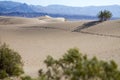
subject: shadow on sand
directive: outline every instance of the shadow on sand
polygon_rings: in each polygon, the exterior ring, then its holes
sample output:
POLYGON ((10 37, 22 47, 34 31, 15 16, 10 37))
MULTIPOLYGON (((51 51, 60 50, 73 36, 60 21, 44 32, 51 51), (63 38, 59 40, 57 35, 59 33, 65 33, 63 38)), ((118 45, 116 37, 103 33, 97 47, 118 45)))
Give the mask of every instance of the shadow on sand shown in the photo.
POLYGON ((88 32, 82 31, 80 30, 85 29, 91 27, 100 23, 102 22, 98 21, 94 21, 86 23, 81 26, 79 26, 71 32, 80 32, 80 33, 92 35, 103 36, 109 37, 120 38, 120 36, 116 35, 105 34, 99 33, 93 33, 95 32, 91 33, 93 32, 88 32))
POLYGON ((94 21, 86 23, 81 26, 79 26, 75 29, 71 32, 79 32, 83 29, 91 27, 100 23, 102 22, 99 21, 94 21))

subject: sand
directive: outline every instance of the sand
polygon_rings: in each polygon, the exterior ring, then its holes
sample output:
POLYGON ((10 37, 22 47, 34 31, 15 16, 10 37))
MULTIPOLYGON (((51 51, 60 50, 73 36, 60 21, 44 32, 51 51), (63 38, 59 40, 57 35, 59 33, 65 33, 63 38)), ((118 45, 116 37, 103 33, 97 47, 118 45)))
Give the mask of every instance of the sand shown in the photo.
POLYGON ((119 65, 120 67, 120 20, 107 21, 105 22, 93 25, 90 26, 79 31, 74 31, 77 29, 92 21, 67 21, 47 22, 43 20, 39 20, 38 18, 30 18, 10 17, 0 17, 0 39, 2 42, 6 42, 10 47, 11 48, 18 52, 22 56, 24 64, 24 69, 26 74, 29 75, 33 76, 37 76, 37 73, 40 68, 44 68, 44 66, 43 62, 48 54, 49 55, 50 55, 57 59, 63 55, 69 48, 73 48, 76 47, 80 49, 80 50, 83 54, 87 54, 90 57, 96 56, 100 59, 105 60, 115 60, 119 65))

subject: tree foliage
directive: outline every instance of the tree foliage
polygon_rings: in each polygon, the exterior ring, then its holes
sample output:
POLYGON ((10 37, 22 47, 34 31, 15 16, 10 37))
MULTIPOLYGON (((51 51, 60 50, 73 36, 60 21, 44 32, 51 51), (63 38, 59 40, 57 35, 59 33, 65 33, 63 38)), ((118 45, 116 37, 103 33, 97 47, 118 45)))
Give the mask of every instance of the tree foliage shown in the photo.
POLYGON ((104 21, 108 20, 112 17, 112 13, 110 11, 106 10, 102 11, 100 11, 98 15, 98 18, 101 20, 99 21, 104 21))
POLYGON ((22 69, 23 65, 23 64, 21 60, 21 56, 16 52, 11 49, 5 44, 1 44, 0 47, 0 79, 6 78, 7 77, 18 76, 22 74, 23 72, 23 67, 22 69))
POLYGON ((33 79, 29 76, 23 76, 22 75, 21 80, 36 80, 34 79, 33 79))
POLYGON ((113 61, 113 60, 109 62, 104 62, 106 61, 99 60, 95 57, 94 57, 90 59, 85 55, 81 54, 78 49, 69 49, 71 50, 67 50, 69 51, 63 55, 63 57, 57 60, 50 56, 48 56, 44 62, 45 62, 47 69, 48 70, 43 71, 43 69, 40 69, 39 72, 39 80, 120 80, 120 70, 119 72, 117 64, 113 61))

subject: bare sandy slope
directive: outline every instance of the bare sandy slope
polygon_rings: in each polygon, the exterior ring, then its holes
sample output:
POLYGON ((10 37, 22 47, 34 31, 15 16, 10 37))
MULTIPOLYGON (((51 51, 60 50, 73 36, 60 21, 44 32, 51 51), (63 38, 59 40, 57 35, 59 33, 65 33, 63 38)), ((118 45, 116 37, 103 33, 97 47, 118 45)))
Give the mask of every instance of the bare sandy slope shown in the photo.
POLYGON ((90 22, 88 21, 68 22, 50 22, 52 23, 42 21, 37 19, 19 18, 18 19, 17 17, 18 23, 20 19, 27 21, 28 22, 19 23, 19 24, 13 21, 14 24, 7 24, 9 23, 8 18, 7 20, 4 16, 3 20, 4 19, 7 21, 6 24, 1 22, 0 29, 0 40, 9 44, 11 46, 10 47, 19 52, 23 59, 24 63, 24 67, 26 74, 33 75, 31 76, 36 76, 37 74, 38 69, 44 67, 43 62, 47 55, 50 55, 54 57, 54 58, 58 58, 62 56, 69 48, 73 48, 75 47, 79 48, 82 53, 89 55, 89 57, 96 56, 101 59, 106 60, 114 59, 120 66, 120 39, 119 37, 115 37, 109 36, 107 35, 113 35, 120 36, 120 26, 119 20, 115 21, 109 21, 95 25, 92 26, 88 28, 83 28, 85 29, 81 30, 87 33, 79 32, 73 32, 78 26, 82 28, 83 24, 90 22), (104 34, 107 36, 102 36, 97 34, 104 34), (89 34, 92 33, 97 33, 96 35, 94 34, 89 34), (33 25, 32 22, 35 22, 33 25))
POLYGON ((0 23, 1 25, 5 25, 10 24, 8 25, 19 24, 27 24, 25 23, 32 24, 40 23, 45 22, 37 19, 38 18, 28 18, 14 17, 10 17, 0 16, 0 23))
POLYGON ((108 21, 100 23, 97 24, 89 27, 90 28, 84 29, 82 31, 91 33, 95 33, 100 34, 107 35, 120 36, 119 32, 120 34, 120 20, 115 20, 111 21, 108 21))

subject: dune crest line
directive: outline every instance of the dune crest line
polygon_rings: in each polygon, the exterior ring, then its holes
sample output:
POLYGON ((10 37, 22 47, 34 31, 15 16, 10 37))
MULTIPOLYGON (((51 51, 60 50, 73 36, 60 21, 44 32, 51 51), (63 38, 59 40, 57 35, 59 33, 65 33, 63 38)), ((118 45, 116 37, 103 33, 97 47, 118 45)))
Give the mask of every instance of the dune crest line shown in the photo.
POLYGON ((114 35, 109 35, 105 34, 95 33, 89 32, 81 31, 78 33, 88 34, 93 35, 104 36, 109 37, 120 38, 120 36, 114 35))

